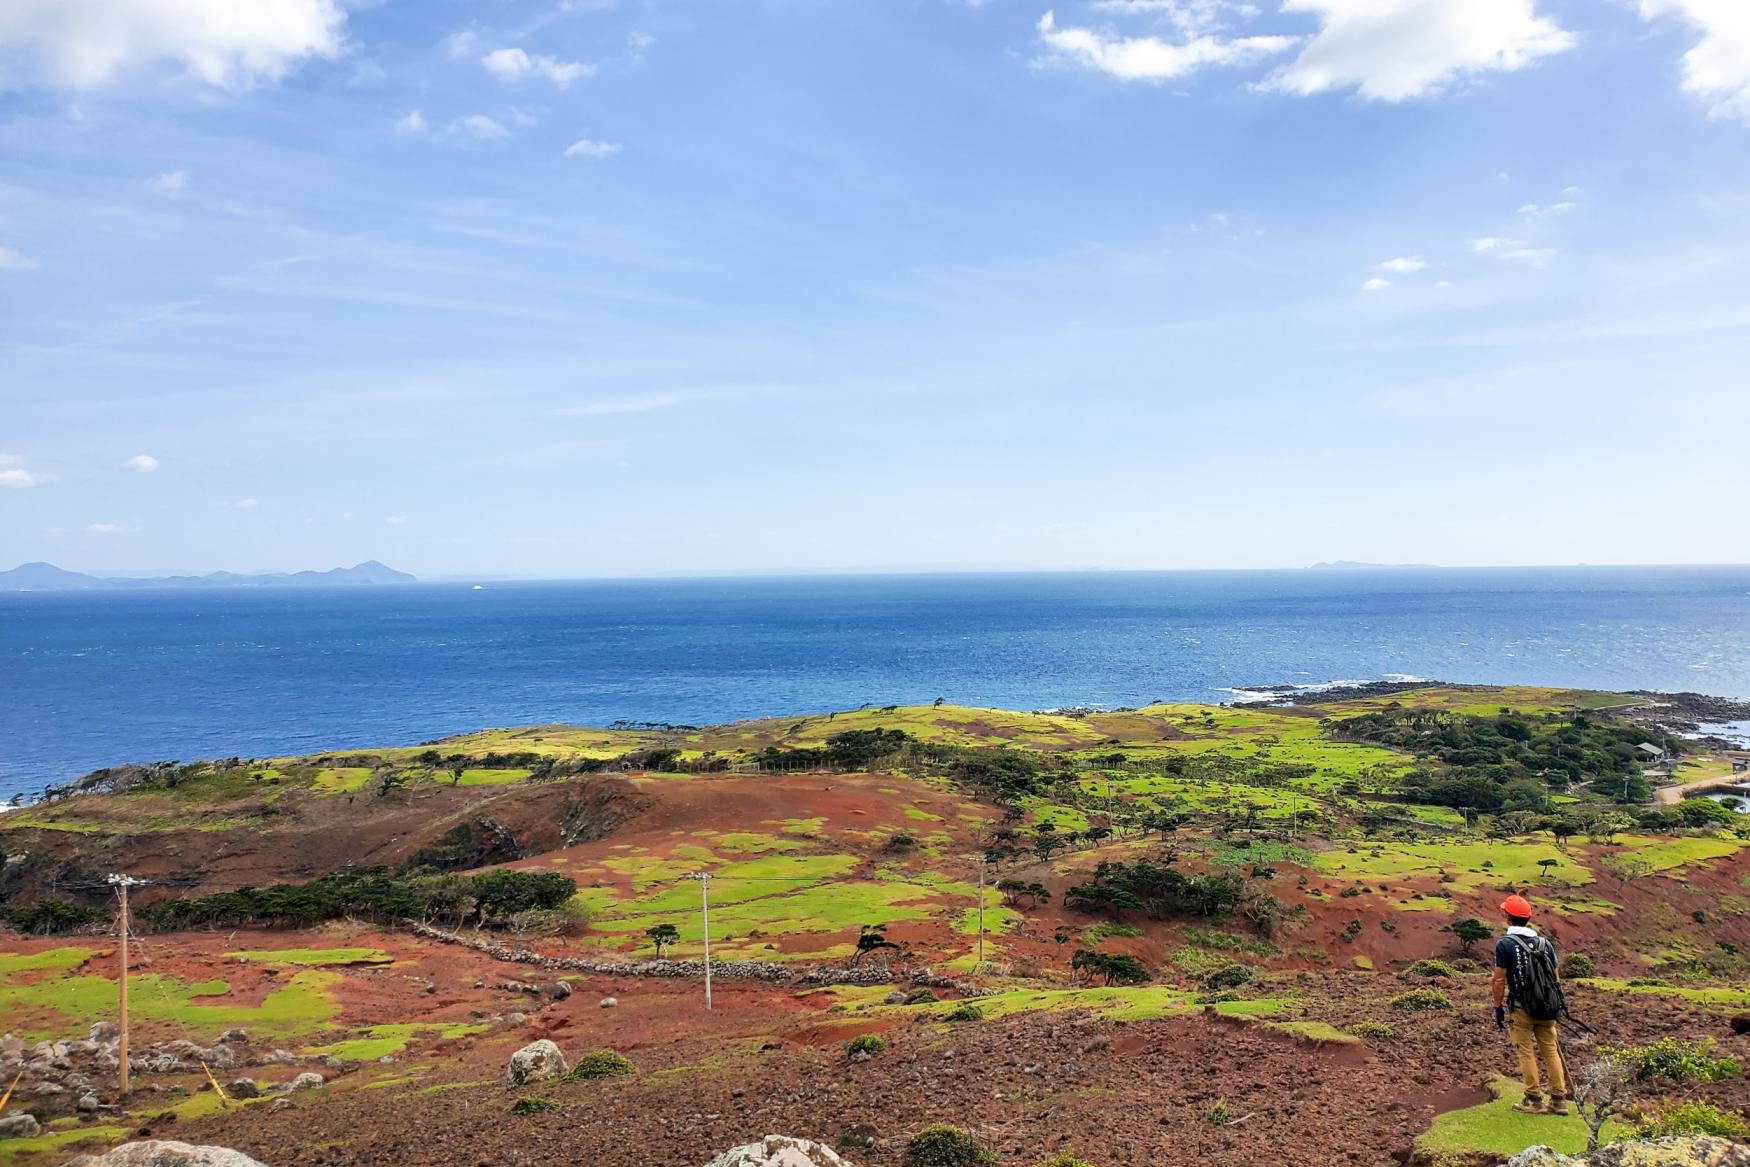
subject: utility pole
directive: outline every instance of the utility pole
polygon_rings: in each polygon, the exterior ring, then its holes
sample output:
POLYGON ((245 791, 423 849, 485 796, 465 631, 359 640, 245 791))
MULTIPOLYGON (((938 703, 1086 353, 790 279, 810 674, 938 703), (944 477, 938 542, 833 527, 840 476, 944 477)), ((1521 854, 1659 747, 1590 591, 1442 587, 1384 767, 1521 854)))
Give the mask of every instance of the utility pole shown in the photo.
POLYGON ((129 1029, 128 1002, 129 946, 129 888, 146 882, 124 874, 111 874, 107 881, 117 888, 119 899, 118 929, 120 968, 119 991, 119 1033, 118 1056, 119 1090, 123 1097, 129 1092, 129 1029))
POLYGON ((702 872, 687 877, 698 881, 701 887, 702 919, 702 929, 704 949, 704 968, 705 1002, 707 1010, 712 1010, 712 977, 710 953, 709 910, 709 898, 708 893, 710 874, 702 872))
POLYGON ((985 958, 984 944, 985 928, 985 885, 986 875, 984 862, 981 857, 979 864, 978 921, 978 933, 976 966, 982 966, 985 958))

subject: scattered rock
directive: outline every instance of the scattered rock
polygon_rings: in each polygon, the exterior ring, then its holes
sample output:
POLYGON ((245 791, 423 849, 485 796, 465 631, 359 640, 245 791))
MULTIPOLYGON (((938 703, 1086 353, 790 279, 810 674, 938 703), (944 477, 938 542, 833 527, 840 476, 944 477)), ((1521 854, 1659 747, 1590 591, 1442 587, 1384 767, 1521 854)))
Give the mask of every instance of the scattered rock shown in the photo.
POLYGON ((609 996, 601 999, 599 1006, 604 1009, 618 1007, 619 1003, 616 997, 609 996))
POLYGON ((565 1074, 569 1068, 564 1056, 555 1043, 547 1039, 541 1039, 522 1048, 512 1055, 506 1070, 506 1081, 509 1086, 516 1087, 532 1082, 556 1078, 565 1074))
POLYGON ((216 1042, 230 1044, 246 1044, 250 1043, 250 1037, 246 1030, 239 1028, 229 1029, 218 1035, 216 1042))
POLYGON ((706 1167, 851 1167, 846 1161, 826 1145, 806 1140, 769 1134, 759 1142, 738 1146, 717 1156, 706 1167))
POLYGON ((514 1026, 526 1024, 528 1020, 528 1016, 524 1013, 520 1012, 512 1012, 505 1015, 503 1019, 506 1024, 514 1026))
POLYGON ((37 1137, 41 1129, 37 1119, 28 1112, 0 1118, 0 1139, 25 1138, 37 1137))
POLYGON ((88 1091, 79 1097, 76 1104, 76 1109, 81 1112, 92 1113, 102 1109, 103 1105, 102 1099, 94 1093, 88 1091))
POLYGON ((259 1083, 255 1079, 248 1077, 240 1077, 232 1081, 227 1088, 227 1092, 232 1098, 241 1099, 252 1099, 260 1097, 262 1093, 259 1083))
POLYGON ((109 1021, 99 1021, 91 1026, 88 1035, 89 1040, 96 1043, 105 1043, 119 1038, 119 1028, 117 1024, 109 1021))
POLYGON ((572 986, 568 982, 562 981, 558 981, 551 986, 549 992, 556 999, 564 999, 570 997, 573 992, 572 986))
POLYGON ((168 1140, 146 1140, 122 1145, 89 1160, 88 1167, 265 1167, 260 1162, 240 1152, 226 1148, 194 1145, 168 1140))
POLYGON ((307 1071, 299 1074, 287 1082, 280 1084, 276 1089, 288 1093, 311 1089, 320 1088, 326 1084, 326 1079, 318 1073, 307 1071))
POLYGON ((1508 1167, 1750 1167, 1750 1148, 1711 1136, 1681 1136, 1650 1140, 1628 1140, 1607 1146, 1587 1156, 1573 1157, 1560 1154, 1545 1146, 1531 1148, 1510 1160, 1508 1167))

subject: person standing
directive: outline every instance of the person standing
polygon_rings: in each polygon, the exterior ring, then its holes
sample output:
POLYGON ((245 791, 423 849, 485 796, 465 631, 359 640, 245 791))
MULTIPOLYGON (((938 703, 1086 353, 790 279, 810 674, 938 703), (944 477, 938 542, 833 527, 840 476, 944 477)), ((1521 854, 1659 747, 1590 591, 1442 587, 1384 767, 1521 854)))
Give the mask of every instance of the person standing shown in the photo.
POLYGON ((1570 1087, 1558 1044, 1557 1022, 1566 1012, 1558 977, 1556 945, 1530 927, 1533 907, 1525 897, 1514 893, 1500 905, 1509 925, 1495 949, 1495 966, 1491 988, 1496 1026, 1509 1031, 1518 1056, 1525 1097, 1513 1109, 1527 1113, 1567 1114, 1570 1087), (1546 1104, 1545 1079, 1548 1087, 1546 1104))

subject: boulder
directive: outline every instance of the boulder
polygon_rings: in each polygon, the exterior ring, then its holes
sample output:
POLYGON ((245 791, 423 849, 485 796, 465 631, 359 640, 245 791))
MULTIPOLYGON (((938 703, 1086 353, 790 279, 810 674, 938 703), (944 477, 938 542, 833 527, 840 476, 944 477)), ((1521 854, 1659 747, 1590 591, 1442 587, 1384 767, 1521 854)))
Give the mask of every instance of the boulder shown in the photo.
POLYGON ((226 1090, 229 1096, 236 1099, 252 1099, 260 1097, 262 1093, 260 1086, 255 1079, 248 1077, 239 1077, 231 1082, 226 1090))
POLYGON ((619 1003, 616 997, 610 996, 601 999, 598 1006, 605 1009, 618 1007, 619 1003))
POLYGON ((326 1084, 326 1079, 318 1073, 306 1071, 279 1085, 276 1089, 288 1093, 311 1089, 320 1088, 326 1084))
POLYGON ((564 999, 570 997, 573 992, 572 986, 567 981, 557 981, 549 989, 550 994, 556 999, 564 999))
POLYGON ((95 1092, 88 1092, 81 1095, 76 1102, 76 1109, 81 1112, 90 1113, 101 1110, 103 1106, 102 1100, 95 1092))
POLYGON ((1711 1136, 1677 1136, 1652 1140, 1627 1140, 1609 1145, 1586 1156, 1572 1157, 1560 1154, 1543 1145, 1531 1148, 1510 1160, 1508 1167, 1750 1167, 1750 1148, 1711 1136))
POLYGON ((194 1145, 168 1140, 148 1140, 124 1144, 89 1160, 89 1167, 265 1167, 260 1162, 240 1152, 226 1148, 194 1145))
POLYGON ((20 1113, 0 1118, 0 1139, 25 1138, 37 1137, 41 1129, 37 1119, 29 1113, 20 1113))
POLYGON ((99 1021, 90 1027, 87 1039, 95 1043, 105 1043, 116 1039, 119 1035, 119 1027, 116 1023, 108 1021, 99 1021))
POLYGON ((570 1069, 563 1054, 555 1043, 547 1039, 541 1039, 529 1044, 513 1054, 507 1067, 506 1076, 507 1084, 514 1087, 532 1082, 558 1078, 570 1069))
POLYGON ((850 1167, 849 1163, 824 1144, 786 1136, 768 1135, 758 1142, 736 1147, 716 1157, 706 1167, 850 1167))
POLYGON ((232 1044, 248 1044, 250 1040, 249 1035, 245 1029, 233 1028, 222 1032, 216 1039, 217 1043, 232 1044))

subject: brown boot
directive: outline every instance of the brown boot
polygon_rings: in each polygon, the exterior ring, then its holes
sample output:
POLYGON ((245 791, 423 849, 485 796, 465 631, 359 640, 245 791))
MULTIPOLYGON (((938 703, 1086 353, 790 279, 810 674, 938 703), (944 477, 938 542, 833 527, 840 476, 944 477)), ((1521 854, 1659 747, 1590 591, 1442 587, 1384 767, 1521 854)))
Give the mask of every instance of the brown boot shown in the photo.
POLYGON ((1564 1116, 1569 1114, 1570 1110, 1566 1100, 1559 1098, 1552 1098, 1549 1103, 1547 1113, 1554 1115, 1564 1116))
POLYGON ((1530 1114, 1541 1114, 1546 1113, 1545 1103, 1541 1097, 1534 1098, 1528 1097, 1513 1105, 1512 1109, 1518 1112, 1530 1114))

